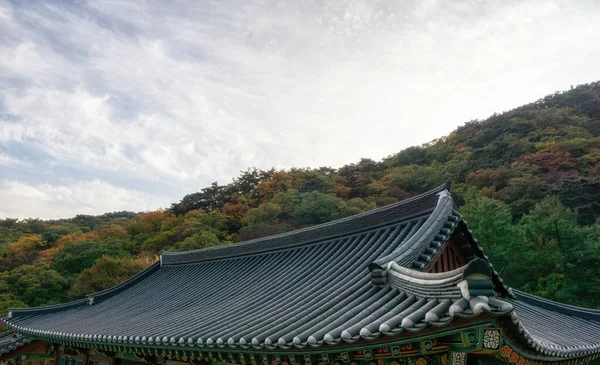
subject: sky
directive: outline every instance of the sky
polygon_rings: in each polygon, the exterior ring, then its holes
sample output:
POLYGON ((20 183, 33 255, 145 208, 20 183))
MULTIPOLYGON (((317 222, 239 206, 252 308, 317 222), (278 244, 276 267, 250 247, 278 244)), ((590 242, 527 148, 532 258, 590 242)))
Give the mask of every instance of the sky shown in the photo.
POLYGON ((100 214, 119 210, 144 211, 165 208, 216 180, 224 185, 246 168, 338 167, 366 158, 378 160, 409 146, 421 144, 446 135, 463 123, 532 102, 550 93, 600 79, 600 1, 557 1, 318 0, 62 1, 0 1, 0 217, 68 218, 78 214, 100 214))

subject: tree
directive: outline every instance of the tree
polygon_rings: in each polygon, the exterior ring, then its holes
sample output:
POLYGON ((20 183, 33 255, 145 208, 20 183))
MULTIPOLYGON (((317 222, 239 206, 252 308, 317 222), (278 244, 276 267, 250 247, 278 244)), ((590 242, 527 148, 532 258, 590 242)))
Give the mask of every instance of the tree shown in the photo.
POLYGON ((343 201, 341 199, 328 194, 316 191, 300 194, 300 203, 294 211, 293 216, 299 220, 301 224, 306 224, 308 225, 324 223, 332 220, 340 216, 340 207, 343 201))
POLYGON ((597 264, 600 260, 600 229, 597 225, 590 227, 578 227, 577 222, 577 213, 561 204, 560 199, 555 196, 550 196, 538 203, 533 210, 522 218, 519 224, 520 233, 523 238, 523 243, 519 250, 514 250, 513 275, 512 279, 526 290, 547 298, 554 300, 596 307, 600 306, 600 268, 597 264))
MULTIPOLYGON (((27 306, 25 303, 15 298, 14 295, 5 292, 2 294, 0 294, 0 317, 6 317, 8 314, 8 308, 26 308, 27 306)), ((1 330, 1 325, 0 328, 1 330)))
POLYGON ((600 177, 571 176, 564 179, 553 189, 558 195, 562 203, 572 209, 577 209, 579 214, 579 223, 585 225, 593 224, 600 216, 600 177))
POLYGON ((257 204, 261 204, 269 201, 278 193, 287 191, 292 186, 292 181, 289 173, 285 171, 279 171, 272 169, 263 174, 264 176, 257 185, 255 189, 255 193, 258 198, 257 204))
POLYGON ((385 161, 390 167, 396 166, 415 165, 421 165, 426 163, 426 157, 427 153, 425 148, 418 146, 412 146, 414 147, 409 147, 396 154, 393 155, 386 158, 385 161))
POLYGON ((161 226, 166 217, 164 212, 160 211, 152 211, 154 212, 149 212, 141 215, 139 218, 145 232, 150 232, 156 234, 161 230, 161 226))
POLYGON ((140 251, 144 252, 148 252, 157 253, 162 250, 170 246, 171 246, 177 242, 177 237, 173 231, 166 231, 146 240, 142 243, 140 247, 140 251))
POLYGON ((171 250, 174 251, 184 251, 193 250, 210 247, 219 246, 220 242, 218 238, 214 233, 206 231, 201 231, 203 232, 196 233, 180 242, 175 243, 171 250))
POLYGON ((90 267, 95 263, 97 259, 105 255, 124 258, 128 258, 132 255, 125 249, 131 244, 129 242, 115 239, 103 240, 105 241, 93 240, 89 240, 81 242, 66 244, 59 252, 56 256, 52 267, 57 270, 63 273, 79 274, 83 270, 90 267))
POLYGON ((293 226, 289 223, 285 222, 264 222, 262 223, 252 224, 242 227, 239 231, 239 236, 242 241, 245 241, 274 235, 291 231, 299 227, 293 226))
POLYGON ((0 258, 2 255, 2 248, 8 249, 9 244, 16 241, 27 234, 15 228, 9 228, 0 226, 0 258))
POLYGON ((16 228, 18 221, 18 219, 16 218, 10 218, 6 217, 8 218, 0 219, 0 227, 9 228, 16 228))
POLYGON ((514 217, 520 217, 534 207, 536 203, 543 199, 549 186, 537 176, 530 174, 526 174, 522 176, 510 179, 506 188, 505 189, 505 201, 511 206, 511 210, 514 217))
POLYGON ((32 264, 39 254, 39 250, 44 246, 41 235, 28 235, 21 238, 15 242, 10 244, 6 252, 2 258, 0 258, 0 271, 12 269, 21 265, 32 264))
POLYGON ((376 208, 375 203, 367 203, 362 199, 357 197, 350 200, 346 202, 342 202, 339 207, 339 217, 345 217, 350 216, 371 210, 376 208))
POLYGON ((79 298, 85 295, 104 290, 119 284, 137 273, 147 267, 149 263, 143 260, 106 256, 102 256, 95 262, 93 266, 83 271, 74 284, 69 293, 71 298, 79 298))
POLYGON ((0 282, 4 280, 8 292, 17 300, 29 306, 38 306, 44 304, 55 304, 67 301, 68 298, 67 293, 71 285, 71 279, 62 276, 56 271, 51 269, 45 265, 23 265, 8 272, 0 273, 0 282))
POLYGON ((416 194, 424 192, 438 186, 446 180, 444 175, 441 170, 439 164, 431 164, 433 165, 423 166, 415 165, 403 166, 395 169, 395 173, 391 182, 391 186, 400 188, 412 194, 416 194))
POLYGON ((268 222, 274 222, 278 221, 282 213, 281 207, 273 202, 269 202, 261 205, 256 208, 251 208, 241 222, 246 225, 256 224, 268 222))
POLYGON ((502 267, 506 259, 502 256, 503 248, 511 245, 519 239, 517 233, 512 224, 513 220, 509 206, 500 201, 480 196, 480 192, 476 188, 471 188, 464 194, 465 204, 461 208, 461 212, 467 221, 470 228, 496 266, 502 267))

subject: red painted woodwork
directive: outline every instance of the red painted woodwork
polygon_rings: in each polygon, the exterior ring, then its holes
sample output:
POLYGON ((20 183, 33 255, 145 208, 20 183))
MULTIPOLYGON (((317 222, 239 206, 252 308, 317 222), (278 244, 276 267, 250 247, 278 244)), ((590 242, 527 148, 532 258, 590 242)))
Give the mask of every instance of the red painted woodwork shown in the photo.
POLYGON ((437 273, 451 271, 465 265, 466 261, 462 254, 460 249, 458 245, 454 239, 450 238, 445 244, 442 248, 442 250, 437 256, 431 263, 426 271, 426 272, 437 273))

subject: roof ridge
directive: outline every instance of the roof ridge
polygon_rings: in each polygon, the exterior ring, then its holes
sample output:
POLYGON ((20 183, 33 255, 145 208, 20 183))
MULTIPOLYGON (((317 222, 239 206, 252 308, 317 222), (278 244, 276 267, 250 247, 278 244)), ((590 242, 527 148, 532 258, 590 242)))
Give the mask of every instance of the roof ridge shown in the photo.
POLYGON ((424 201, 447 189, 447 183, 426 192, 401 201, 351 216, 338 219, 329 222, 271 236, 219 246, 180 252, 171 252, 165 251, 161 252, 161 263, 167 265, 185 264, 224 258, 228 258, 268 252, 279 249, 332 239, 341 234, 346 235, 386 226, 402 221, 416 218, 432 211, 435 207, 424 206, 414 212, 393 215, 393 212, 401 208, 424 201), (339 227, 343 233, 335 232, 327 232, 339 227), (282 240, 291 241, 295 238, 292 242, 281 242, 282 240), (277 245, 270 244, 278 241, 277 245), (350 224, 359 222, 363 224, 350 224), (367 222, 370 217, 372 222, 367 222))
POLYGON ((84 298, 73 301, 65 303, 27 308, 8 308, 8 316, 1 319, 4 322, 14 317, 15 314, 21 315, 22 314, 31 315, 35 315, 40 313, 49 312, 59 311, 65 309, 78 307, 84 305, 89 302, 87 298, 84 298))

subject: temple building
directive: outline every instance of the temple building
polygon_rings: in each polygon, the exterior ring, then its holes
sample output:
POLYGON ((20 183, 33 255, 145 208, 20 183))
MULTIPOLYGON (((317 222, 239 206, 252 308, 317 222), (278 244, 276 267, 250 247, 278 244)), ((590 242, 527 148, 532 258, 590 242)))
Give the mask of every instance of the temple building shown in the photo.
POLYGON ((437 365, 508 364, 523 365, 591 363, 600 357, 600 311, 559 304, 512 289, 502 279, 482 250, 453 201, 446 184, 424 194, 381 208, 321 225, 256 240, 186 252, 162 252, 159 261, 120 285, 67 304, 12 310, 3 321, 9 332, 0 336, 0 362, 13 365, 90 365, 131 363, 213 365, 229 364, 256 365, 437 365))

